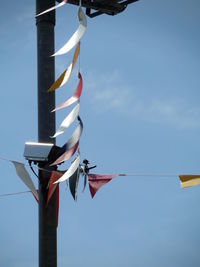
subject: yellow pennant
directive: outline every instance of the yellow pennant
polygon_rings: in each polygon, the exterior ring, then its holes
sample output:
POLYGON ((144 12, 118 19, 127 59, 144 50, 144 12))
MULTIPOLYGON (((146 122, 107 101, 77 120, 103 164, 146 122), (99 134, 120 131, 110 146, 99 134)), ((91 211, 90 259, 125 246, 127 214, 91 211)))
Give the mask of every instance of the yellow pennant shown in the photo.
POLYGON ((195 186, 200 184, 200 175, 180 175, 179 177, 181 184, 181 188, 183 188, 195 186))
POLYGON ((72 62, 69 66, 69 67, 65 69, 65 70, 59 77, 51 86, 48 91, 49 92, 51 92, 57 89, 58 88, 62 87, 66 82, 67 84, 67 82, 71 75, 73 69, 78 57, 80 54, 80 42, 79 42, 76 47, 73 58, 72 62))

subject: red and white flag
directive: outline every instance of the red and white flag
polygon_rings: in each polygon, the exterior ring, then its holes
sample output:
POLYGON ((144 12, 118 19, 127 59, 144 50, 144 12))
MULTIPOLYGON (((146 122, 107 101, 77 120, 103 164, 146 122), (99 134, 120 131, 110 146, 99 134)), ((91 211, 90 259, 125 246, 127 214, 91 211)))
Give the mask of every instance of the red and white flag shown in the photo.
POLYGON ((75 91, 74 92, 72 97, 71 97, 66 101, 58 106, 53 110, 51 111, 54 112, 61 109, 69 106, 79 100, 82 92, 83 82, 81 74, 79 72, 78 76, 79 78, 79 82, 77 86, 75 91))

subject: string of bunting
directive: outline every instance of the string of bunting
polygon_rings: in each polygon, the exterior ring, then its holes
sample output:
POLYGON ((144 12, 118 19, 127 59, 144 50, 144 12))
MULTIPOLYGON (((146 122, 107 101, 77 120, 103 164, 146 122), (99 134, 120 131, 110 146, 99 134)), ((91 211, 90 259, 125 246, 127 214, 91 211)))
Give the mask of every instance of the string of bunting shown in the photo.
MULTIPOLYGON (((60 125, 58 129, 52 137, 55 138, 64 133, 66 129, 70 127, 73 122, 77 119, 78 121, 78 125, 66 143, 60 148, 57 159, 51 164, 51 166, 59 164, 68 160, 78 151, 78 152, 67 171, 51 171, 37 167, 40 169, 49 172, 50 178, 48 186, 48 192, 46 206, 47 207, 55 191, 56 191, 57 203, 57 222, 58 224, 59 202, 59 183, 65 181, 69 183, 70 191, 75 201, 77 200, 77 192, 80 174, 84 177, 84 190, 88 182, 91 195, 93 198, 99 189, 113 179, 118 176, 161 176, 159 177, 178 176, 176 175, 172 175, 134 174, 94 174, 90 173, 87 163, 81 164, 79 142, 80 144, 80 139, 83 129, 83 124, 79 115, 80 107, 80 98, 82 93, 83 81, 80 71, 80 41, 86 31, 87 25, 86 17, 81 7, 81 0, 78 9, 78 17, 79 25, 77 29, 68 41, 55 53, 50 56, 56 56, 65 54, 75 47, 72 63, 66 68, 48 90, 48 94, 64 86, 68 81, 74 69, 74 68, 79 57, 78 80, 79 78, 78 84, 72 96, 63 103, 57 106, 52 112, 54 112, 67 107, 77 102, 76 106, 72 110, 65 118, 60 125)), ((0 158, 1 159, 11 162, 14 166, 18 176, 30 191, 8 194, 4 194, 0 196, 5 196, 25 193, 27 192, 31 192, 37 202, 39 199, 38 192, 24 164, 17 161, 0 158)), ((200 175, 179 175, 181 186, 183 188, 194 186, 200 184, 200 175)), ((48 9, 35 16, 37 17, 43 15, 65 5, 68 0, 64 0, 59 4, 48 9)))
MULTIPOLYGON (((80 41, 86 30, 87 24, 86 16, 82 10, 80 1, 78 9, 78 17, 79 25, 76 31, 66 43, 55 53, 52 56, 64 55, 65 54, 75 47, 75 49, 73 57, 72 62, 57 79, 51 86, 48 90, 48 94, 63 86, 67 83, 72 73, 78 58, 79 58, 78 78, 79 80, 78 84, 72 96, 63 103, 56 107, 52 112, 68 107, 76 102, 78 102, 71 112, 70 112, 62 122, 56 132, 52 137, 52 139, 64 133, 65 131, 77 118, 79 123, 75 130, 67 142, 61 147, 57 158, 51 165, 51 166, 60 164, 70 159, 76 152, 78 149, 78 154, 66 172, 62 175, 51 175, 49 186, 49 190, 47 206, 50 200, 50 199, 58 184, 62 181, 69 180, 69 187, 73 197, 76 201, 77 197, 77 190, 79 177, 80 153, 80 147, 79 149, 80 139, 83 128, 83 124, 81 119, 79 115, 80 107, 80 99, 82 91, 83 85, 83 81, 82 76, 80 72, 80 41)), ((46 11, 44 11, 45 13, 55 9, 65 4, 67 1, 63 1, 60 5, 53 7, 46 11)))
MULTIPOLYGON (((85 176, 86 174, 89 185, 90 192, 92 197, 93 198, 97 191, 104 185, 112 180, 118 176, 121 177, 129 176, 142 177, 140 176, 147 177, 176 177, 178 176, 180 180, 181 188, 185 188, 195 186, 200 184, 200 175, 186 174, 180 174, 182 175, 174 174, 117 174, 96 174, 88 173, 84 166, 80 164, 80 156, 78 155, 67 172, 60 171, 56 171, 50 172, 51 171, 41 168, 38 169, 49 171, 51 174, 51 178, 50 178, 48 195, 47 200, 47 206, 59 182, 69 180, 71 176, 71 172, 76 178, 80 175, 85 176), (71 169, 75 169, 75 173, 73 170, 71 169)), ((34 185, 26 169, 26 165, 20 162, 15 161, 3 158, 0 158, 1 160, 5 160, 10 162, 14 165, 17 174, 23 182, 30 190, 25 192, 31 192, 36 199, 38 200, 37 190, 34 185)), ((78 179, 73 179, 73 183, 77 183, 78 179)), ((77 192, 77 185, 73 190, 77 192)), ((76 199, 76 194, 73 194, 74 199, 76 199)), ((72 188, 72 182, 71 184, 71 190, 72 188)))

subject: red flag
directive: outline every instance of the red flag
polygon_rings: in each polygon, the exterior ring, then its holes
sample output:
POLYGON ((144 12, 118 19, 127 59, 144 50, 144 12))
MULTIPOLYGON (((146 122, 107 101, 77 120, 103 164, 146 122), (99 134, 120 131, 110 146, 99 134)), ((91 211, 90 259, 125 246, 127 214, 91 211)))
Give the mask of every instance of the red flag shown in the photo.
POLYGON ((55 182, 64 174, 60 172, 53 171, 51 175, 51 177, 49 183, 49 187, 47 201, 46 206, 48 206, 48 204, 54 192, 55 191, 58 184, 54 184, 54 182, 55 182))
POLYGON ((89 187, 92 198, 94 197, 96 193, 99 189, 101 187, 110 181, 114 178, 118 176, 125 176, 125 174, 113 174, 109 175, 105 174, 106 175, 94 174, 88 174, 88 177, 89 187))
POLYGON ((58 228, 59 214, 59 183, 56 189, 56 200, 57 202, 56 201, 57 207, 57 226, 58 228))
POLYGON ((79 82, 76 89, 73 94, 73 96, 68 99, 68 100, 61 104, 53 110, 51 111, 54 112, 58 110, 66 107, 74 103, 79 100, 82 92, 83 82, 81 74, 79 72, 78 76, 79 78, 79 82))

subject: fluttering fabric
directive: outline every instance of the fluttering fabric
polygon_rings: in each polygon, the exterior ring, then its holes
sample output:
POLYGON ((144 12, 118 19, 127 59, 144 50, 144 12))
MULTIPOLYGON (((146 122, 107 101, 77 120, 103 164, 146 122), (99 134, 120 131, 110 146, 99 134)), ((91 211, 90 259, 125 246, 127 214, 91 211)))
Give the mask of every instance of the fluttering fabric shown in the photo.
POLYGON ((78 11, 79 26, 78 29, 76 31, 63 47, 60 49, 54 54, 51 56, 55 56, 64 54, 70 51, 73 47, 77 45, 77 44, 80 40, 84 34, 86 30, 87 24, 87 20, 85 15, 81 7, 80 8, 79 6, 78 11))
POLYGON ((104 185, 110 181, 114 178, 118 176, 127 176, 124 174, 113 174, 109 175, 105 174, 106 175, 102 174, 104 175, 96 174, 88 174, 88 179, 89 187, 92 198, 93 198, 98 190, 104 185))
POLYGON ((78 167, 77 169, 74 173, 69 179, 69 185, 70 191, 75 201, 77 201, 77 192, 79 180, 79 178, 80 172, 78 167))
POLYGON ((57 219, 57 226, 58 228, 59 216, 59 183, 56 189, 56 205, 57 203, 56 207, 57 205, 57 211, 56 209, 57 213, 56 211, 57 219))
POLYGON ((63 147, 60 148, 59 153, 58 151, 59 156, 54 163, 51 164, 51 166, 56 165, 67 160, 74 154, 78 147, 81 134, 82 134, 83 126, 83 124, 81 118, 78 116, 79 123, 77 127, 70 138, 69 139, 63 146, 63 147))
POLYGON ((81 133, 82 135, 83 125, 82 121, 79 116, 78 119, 79 119, 79 123, 72 135, 68 140, 66 144, 60 149, 60 153, 64 153, 68 150, 75 146, 75 145, 80 139, 81 133))
POLYGON ((79 153, 76 159, 75 159, 69 168, 60 179, 59 179, 55 182, 53 183, 59 183, 69 179, 77 170, 79 168, 80 162, 80 157, 79 153))
POLYGON ((36 15, 36 17, 40 16, 44 14, 54 10, 60 7, 61 7, 67 3, 67 0, 65 0, 63 1, 57 5, 50 8, 36 15))
POLYGON ((78 116, 80 108, 80 103, 78 103, 65 119, 63 121, 59 127, 59 128, 56 132, 52 138, 54 138, 63 133, 64 133, 64 132, 74 121, 78 116))
POLYGON ((71 97, 66 101, 58 106, 53 110, 51 111, 54 112, 61 109, 69 106, 79 100, 82 92, 83 82, 81 74, 79 72, 78 76, 79 78, 79 82, 74 92, 72 97, 71 97))
POLYGON ((179 177, 181 184, 181 188, 183 188, 195 186, 200 184, 200 175, 180 175, 179 177))
POLYGON ((16 170, 16 172, 19 177, 24 183, 31 191, 37 201, 38 201, 39 197, 38 199, 38 193, 31 178, 30 177, 25 167, 25 165, 19 162, 15 161, 10 161, 13 163, 16 170))
POLYGON ((67 160, 73 156, 77 149, 79 145, 79 140, 72 148, 63 153, 60 157, 56 159, 57 160, 50 165, 51 166, 57 165, 67 160))
POLYGON ((62 178, 63 173, 55 171, 53 171, 50 178, 49 182, 48 193, 46 206, 48 206, 50 200, 58 185, 59 184, 54 184, 55 181, 56 183, 57 179, 58 181, 61 176, 62 178))
POLYGON ((57 226, 58 228, 59 214, 59 184, 54 184, 54 182, 58 180, 63 174, 62 172, 53 171, 50 178, 49 183, 48 193, 46 207, 47 207, 54 192, 56 191, 56 210, 57 222, 57 226))
POLYGON ((77 60, 77 59, 80 54, 80 42, 78 42, 78 43, 75 50, 72 62, 69 66, 69 67, 65 69, 65 70, 59 77, 51 86, 48 91, 49 92, 51 92, 57 89, 58 88, 62 87, 65 83, 66 84, 70 77, 73 69, 77 60))

